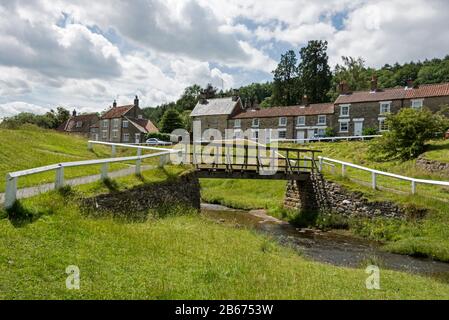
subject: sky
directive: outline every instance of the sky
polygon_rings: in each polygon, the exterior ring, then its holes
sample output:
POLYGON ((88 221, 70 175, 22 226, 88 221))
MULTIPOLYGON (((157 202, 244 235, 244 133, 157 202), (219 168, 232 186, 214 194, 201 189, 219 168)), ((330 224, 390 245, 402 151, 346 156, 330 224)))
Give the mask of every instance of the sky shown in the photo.
POLYGON ((443 0, 236 0, 135 0, 131 1, 117 0, 94 1, 90 0, 0 0, 0 118, 23 112, 44 113, 59 106, 80 112, 100 112, 110 106, 115 98, 119 104, 131 104, 135 95, 139 96, 141 106, 153 106, 175 100, 182 94, 184 88, 195 83, 203 86, 210 83, 219 88, 230 89, 254 82, 270 81, 281 54, 290 49, 298 52, 310 40, 328 40, 328 51, 331 67, 340 62, 342 56, 363 57, 369 67, 379 67, 385 64, 445 56, 449 53, 449 39, 446 34, 449 29, 449 1, 443 0))

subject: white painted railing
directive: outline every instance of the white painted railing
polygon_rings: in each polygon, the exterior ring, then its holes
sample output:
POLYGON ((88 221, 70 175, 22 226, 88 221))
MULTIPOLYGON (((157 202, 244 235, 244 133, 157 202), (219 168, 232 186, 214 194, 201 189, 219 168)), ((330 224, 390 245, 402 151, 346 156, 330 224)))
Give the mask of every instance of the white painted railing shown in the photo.
POLYGON ((160 158, 159 167, 169 162, 170 154, 179 152, 178 150, 150 147, 130 145, 118 143, 112 143, 93 141, 88 141, 88 148, 92 150, 93 144, 112 146, 112 156, 116 156, 116 147, 135 148, 137 149, 137 156, 122 157, 103 159, 89 160, 73 162, 66 162, 30 169, 8 173, 6 177, 6 186, 4 206, 7 209, 11 208, 17 200, 17 180, 21 177, 45 172, 52 171, 56 171, 55 185, 55 189, 61 189, 64 185, 64 168, 97 165, 102 165, 101 172, 101 179, 104 180, 108 178, 108 168, 110 163, 124 162, 131 161, 136 161, 135 172, 137 175, 141 174, 141 163, 143 159, 159 157, 160 158), (142 150, 146 150, 161 151, 153 154, 142 155, 142 150))
POLYGON ((346 162, 329 158, 319 156, 319 171, 321 172, 323 169, 323 165, 332 163, 341 165, 341 175, 346 177, 346 170, 348 167, 371 173, 371 185, 373 189, 377 190, 377 176, 384 176, 410 182, 411 184, 411 193, 416 195, 417 188, 417 184, 424 184, 440 186, 449 187, 449 182, 444 181, 419 179, 413 178, 391 173, 381 171, 346 162))
POLYGON ((321 142, 330 141, 332 142, 342 140, 350 141, 351 140, 364 140, 376 138, 381 137, 381 135, 367 135, 363 136, 358 136, 326 137, 320 137, 304 139, 271 139, 271 141, 282 142, 304 143, 311 142, 321 142))

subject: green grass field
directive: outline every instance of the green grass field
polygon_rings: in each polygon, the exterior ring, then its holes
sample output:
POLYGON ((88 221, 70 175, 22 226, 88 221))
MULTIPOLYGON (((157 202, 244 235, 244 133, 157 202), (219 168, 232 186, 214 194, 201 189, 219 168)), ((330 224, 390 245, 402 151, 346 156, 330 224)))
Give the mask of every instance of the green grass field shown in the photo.
MULTIPOLYGON (((12 130, 0 129, 0 192, 5 191, 5 177, 7 173, 17 171, 63 162, 80 161, 101 158, 107 158, 111 157, 111 148, 99 145, 95 145, 93 151, 89 151, 87 147, 87 139, 79 136, 63 134, 52 130, 45 130, 32 126, 25 126, 20 129, 12 130)), ((55 176, 55 172, 48 172, 20 178, 18 181, 19 188, 54 182, 55 176)), ((77 167, 65 169, 65 178, 68 179, 100 173, 101 166, 95 165, 93 166, 77 167)), ((135 155, 137 151, 121 148, 117 148, 117 156, 128 156, 135 155)), ((124 163, 110 164, 110 170, 116 170, 126 168, 129 164, 124 163)), ((143 163, 150 164, 153 163, 148 159, 143 163)))
MULTIPOLYGON (((98 183, 72 189, 63 193, 53 192, 22 201, 21 216, 0 219, 0 299, 447 299, 449 295, 449 285, 443 278, 428 278, 397 272, 381 270, 380 290, 368 290, 364 284, 368 276, 363 265, 358 269, 341 268, 309 261, 287 248, 280 246, 268 238, 246 229, 238 229, 215 223, 189 210, 177 210, 164 218, 154 219, 149 211, 147 221, 136 223, 108 216, 97 218, 86 217, 79 209, 75 200, 78 196, 85 196, 107 191, 107 187, 98 183), (65 270, 70 264, 80 268, 80 290, 68 290, 65 285, 67 276, 65 270)), ((149 183, 161 181, 180 172, 182 167, 144 171, 144 180, 149 183)), ((135 177, 117 178, 117 184, 123 188, 138 184, 142 180, 135 177)))

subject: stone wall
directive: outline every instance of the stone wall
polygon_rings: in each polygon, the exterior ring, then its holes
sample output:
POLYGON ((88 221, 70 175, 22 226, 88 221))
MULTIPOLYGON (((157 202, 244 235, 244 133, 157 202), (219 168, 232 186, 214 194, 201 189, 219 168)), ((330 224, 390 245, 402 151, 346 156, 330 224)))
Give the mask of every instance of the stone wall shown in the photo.
POLYGON ((189 207, 200 211, 200 187, 198 179, 193 172, 187 172, 177 177, 164 182, 147 184, 133 188, 129 190, 109 193, 82 200, 82 206, 90 212, 94 214, 104 212, 120 213, 132 215, 139 212, 146 212, 150 209, 157 209, 176 206, 189 207))
POLYGON ((435 173, 437 173, 449 175, 449 163, 440 162, 438 161, 425 159, 424 157, 419 157, 416 162, 417 167, 428 172, 435 173))
MULTIPOLYGON (((323 207, 319 202, 320 199, 325 199, 327 207, 334 213, 342 215, 346 217, 382 217, 393 218, 422 217, 427 213, 427 209, 413 208, 406 208, 389 201, 368 201, 361 192, 353 192, 348 190, 336 183, 328 181, 323 179, 323 188, 318 188, 315 186, 311 187, 313 181, 302 183, 292 181, 288 183, 284 205, 287 208, 298 210, 310 211, 310 209, 323 207), (316 194, 319 192, 323 193, 320 195, 316 194), (314 197, 311 193, 315 193, 314 197)), ((317 180, 315 179, 315 185, 317 180)))

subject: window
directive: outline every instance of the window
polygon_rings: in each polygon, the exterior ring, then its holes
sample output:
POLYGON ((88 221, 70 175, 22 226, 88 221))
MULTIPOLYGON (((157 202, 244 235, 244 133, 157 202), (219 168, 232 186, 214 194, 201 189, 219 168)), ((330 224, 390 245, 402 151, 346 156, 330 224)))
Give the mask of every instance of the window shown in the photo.
POLYGON ((136 133, 135 136, 135 141, 136 143, 140 143, 140 139, 141 137, 140 133, 136 133))
POLYGON ((320 137, 321 138, 326 137, 326 130, 324 129, 315 129, 315 135, 316 137, 320 137))
POLYGON ((286 130, 278 130, 278 139, 285 139, 286 137, 286 130))
POLYGON ((138 119, 143 119, 143 116, 142 115, 138 115, 138 119))
POLYGON ((318 118, 318 125, 325 125, 326 123, 326 116, 324 115, 319 115, 318 118))
POLYGON ((124 133, 123 136, 123 141, 125 142, 129 142, 129 133, 124 133))
POLYGON ((129 121, 125 120, 122 122, 123 129, 124 128, 128 128, 129 124, 129 121))
POLYGON ((255 127, 259 127, 259 120, 260 119, 256 118, 252 120, 252 126, 255 127))
POLYGON ((340 108, 340 116, 343 117, 348 117, 349 115, 350 105, 341 105, 340 108))
POLYGON ((76 128, 81 128, 82 126, 82 121, 77 121, 76 124, 76 128))
POLYGON ((297 119, 297 126, 304 126, 305 124, 305 116, 299 116, 297 119))
POLYGON ((242 137, 242 132, 239 128, 238 130, 234 130, 234 138, 237 139, 241 139, 242 137))
POLYGON ((103 120, 102 123, 103 128, 107 128, 108 126, 108 120, 103 120))
POLYGON ((419 100, 412 100, 411 103, 411 107, 415 109, 421 109, 423 106, 423 100, 421 99, 419 100))
POLYGON ((380 114, 385 114, 390 113, 391 107, 391 102, 380 102, 380 114))
POLYGON ((234 127, 236 128, 240 128, 241 126, 241 120, 240 119, 236 119, 235 121, 234 119, 234 127))
POLYGON ((259 131, 257 130, 253 130, 252 133, 252 138, 256 140, 259 138, 259 131))
POLYGON ((347 121, 342 121, 344 122, 340 122, 340 132, 349 132, 349 122, 347 121))
POLYGON ((388 131, 389 129, 388 125, 386 121, 386 119, 379 119, 379 129, 381 132, 384 131, 388 131))
POLYGON ((108 131, 104 130, 102 132, 102 137, 103 139, 107 139, 107 132, 108 131))
POLYGON ((119 127, 119 125, 120 119, 113 119, 113 127, 115 128, 119 127))
POLYGON ((287 124, 287 118, 285 117, 280 117, 279 120, 279 126, 286 126, 287 124))
POLYGON ((113 131, 112 129, 112 136, 113 138, 117 138, 118 136, 118 130, 114 129, 113 131))

